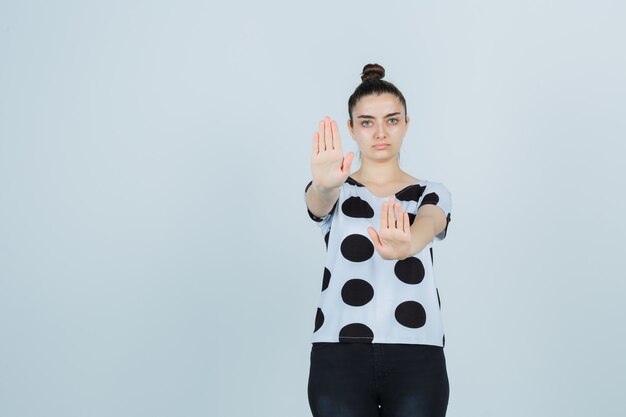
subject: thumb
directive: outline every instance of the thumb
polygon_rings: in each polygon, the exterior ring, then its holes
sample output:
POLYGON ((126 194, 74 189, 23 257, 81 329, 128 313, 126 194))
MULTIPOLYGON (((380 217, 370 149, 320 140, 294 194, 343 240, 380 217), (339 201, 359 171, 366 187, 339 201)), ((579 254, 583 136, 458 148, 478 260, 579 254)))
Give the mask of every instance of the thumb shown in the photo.
POLYGON ((372 227, 368 227, 368 233, 374 244, 375 247, 379 252, 382 248, 382 242, 381 242, 378 234, 374 228, 372 227))
POLYGON ((350 167, 354 157, 354 152, 350 152, 344 157, 342 165, 342 171, 350 173, 350 167))

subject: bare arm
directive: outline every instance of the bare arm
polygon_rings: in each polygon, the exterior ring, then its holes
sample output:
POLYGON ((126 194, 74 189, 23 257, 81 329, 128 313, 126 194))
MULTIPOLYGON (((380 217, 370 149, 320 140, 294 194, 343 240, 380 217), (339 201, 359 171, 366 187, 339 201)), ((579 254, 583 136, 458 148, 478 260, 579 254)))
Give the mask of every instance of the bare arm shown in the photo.
POLYGON ((306 205, 313 215, 319 218, 322 218, 330 212, 338 198, 340 193, 340 187, 332 188, 333 189, 319 190, 313 182, 306 192, 306 205))
POLYGON ((445 213, 441 208, 431 204, 427 204, 419 208, 416 218, 410 228, 411 234, 411 244, 409 252, 409 256, 412 256, 418 253, 441 232, 445 229, 447 223, 445 213))

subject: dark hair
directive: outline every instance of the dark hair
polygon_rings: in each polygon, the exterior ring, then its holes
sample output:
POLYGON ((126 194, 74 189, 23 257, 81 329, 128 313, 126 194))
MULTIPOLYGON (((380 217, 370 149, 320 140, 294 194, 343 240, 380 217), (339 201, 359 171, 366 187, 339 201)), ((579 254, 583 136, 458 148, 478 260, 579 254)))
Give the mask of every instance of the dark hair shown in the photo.
POLYGON ((384 93, 391 93, 399 99, 405 110, 405 116, 407 113, 407 108, 405 99, 403 95, 396 86, 389 82, 381 79, 385 76, 385 69, 380 64, 368 64, 364 66, 361 76, 362 83, 357 87, 349 99, 348 106, 350 123, 352 126, 352 111, 360 98, 373 94, 380 95, 384 93))

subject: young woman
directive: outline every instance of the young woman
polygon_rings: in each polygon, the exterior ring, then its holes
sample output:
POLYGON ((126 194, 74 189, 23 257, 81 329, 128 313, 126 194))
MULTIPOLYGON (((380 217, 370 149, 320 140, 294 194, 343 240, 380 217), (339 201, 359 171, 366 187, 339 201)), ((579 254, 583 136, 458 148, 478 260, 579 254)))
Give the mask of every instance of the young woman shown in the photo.
POLYGON ((377 64, 368 64, 363 68, 362 82, 349 99, 348 128, 360 151, 360 168, 351 174, 354 153, 343 154, 337 122, 326 116, 313 136, 311 166, 313 179, 304 189, 309 216, 320 226, 326 245, 327 255, 313 333, 308 391, 309 404, 314 417, 356 417, 445 416, 449 393, 448 379, 443 349, 445 341, 440 313, 440 300, 433 273, 433 241, 445 239, 450 218, 451 195, 442 183, 415 178, 399 167, 399 151, 409 124, 404 96, 394 85, 384 80, 384 68, 377 64))

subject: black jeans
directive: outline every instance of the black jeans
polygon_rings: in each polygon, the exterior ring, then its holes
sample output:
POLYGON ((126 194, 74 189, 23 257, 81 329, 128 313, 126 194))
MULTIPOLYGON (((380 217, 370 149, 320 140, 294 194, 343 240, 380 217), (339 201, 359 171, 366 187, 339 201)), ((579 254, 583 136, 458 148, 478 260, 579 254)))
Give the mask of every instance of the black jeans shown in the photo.
POLYGON ((333 343, 318 343, 312 344, 308 385, 308 398, 313 417, 445 417, 449 394, 449 385, 443 348, 436 346, 411 344, 333 343))

